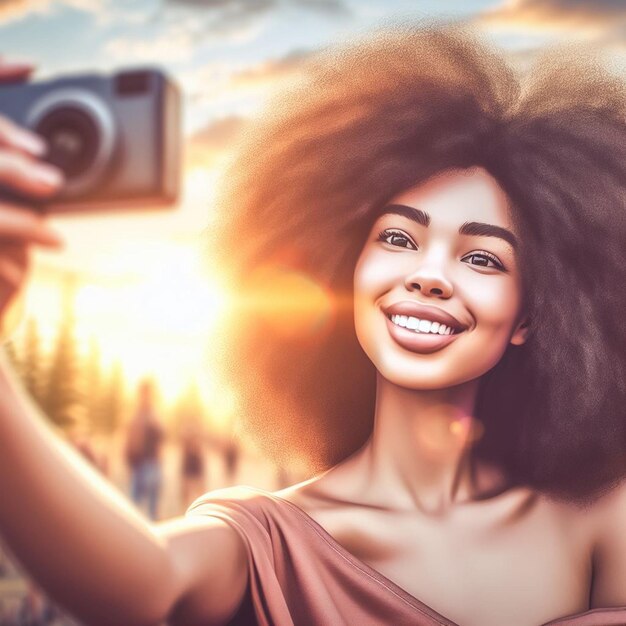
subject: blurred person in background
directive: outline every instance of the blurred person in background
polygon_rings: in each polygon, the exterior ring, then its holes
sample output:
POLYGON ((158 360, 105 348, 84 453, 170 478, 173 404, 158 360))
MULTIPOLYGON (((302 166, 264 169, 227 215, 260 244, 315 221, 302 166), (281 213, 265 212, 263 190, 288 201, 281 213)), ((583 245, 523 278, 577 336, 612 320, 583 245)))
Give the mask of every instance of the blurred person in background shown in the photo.
POLYGON ((235 484, 241 454, 241 450, 239 442, 233 435, 224 437, 221 444, 221 451, 223 463, 225 485, 229 486, 235 484))
POLYGON ((156 412, 154 404, 154 383, 150 380, 143 380, 138 387, 138 402, 136 410, 127 427, 125 451, 126 460, 130 473, 130 491, 132 500, 140 508, 146 503, 150 518, 156 521, 158 514, 158 505, 162 485, 161 450, 164 437, 164 431, 156 412))
POLYGON ((206 491, 205 435, 205 430, 201 418, 197 413, 187 411, 183 414, 180 429, 180 465, 181 487, 181 503, 184 510, 199 496, 206 491))

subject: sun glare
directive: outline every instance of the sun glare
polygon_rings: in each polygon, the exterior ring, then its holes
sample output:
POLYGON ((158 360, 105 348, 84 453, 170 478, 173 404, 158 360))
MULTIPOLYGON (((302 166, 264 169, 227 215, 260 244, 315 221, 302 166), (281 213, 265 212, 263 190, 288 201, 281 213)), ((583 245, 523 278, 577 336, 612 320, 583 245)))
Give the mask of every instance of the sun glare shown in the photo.
POLYGON ((85 275, 64 288, 63 277, 55 275, 35 277, 35 288, 30 291, 26 317, 34 317, 46 349, 51 350, 63 319, 69 319, 79 350, 86 355, 92 342, 97 344, 103 368, 109 369, 115 361, 119 361, 129 386, 147 374, 154 376, 165 399, 173 400, 185 389, 193 378, 212 378, 212 360, 218 358, 219 342, 212 339, 226 310, 227 295, 216 272, 213 276, 203 269, 199 251, 190 246, 162 243, 151 247, 143 246, 140 254, 116 250, 105 276, 85 275))
POLYGON ((304 273, 279 267, 268 265, 259 268, 251 275, 249 283, 252 287, 239 294, 233 294, 230 300, 231 306, 245 308, 262 318, 278 334, 290 337, 303 337, 319 336, 327 326, 334 312, 333 298, 327 290, 304 273))

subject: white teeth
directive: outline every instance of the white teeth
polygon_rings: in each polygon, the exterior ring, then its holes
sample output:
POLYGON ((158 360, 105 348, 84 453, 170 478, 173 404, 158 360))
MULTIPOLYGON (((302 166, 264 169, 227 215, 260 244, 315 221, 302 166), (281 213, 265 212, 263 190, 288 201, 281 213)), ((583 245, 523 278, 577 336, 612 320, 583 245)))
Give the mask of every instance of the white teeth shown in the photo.
POLYGON ((421 332, 429 333, 431 326, 431 322, 428 320, 423 320, 423 319, 419 321, 418 330, 421 332))
POLYGON ((413 317, 409 317, 406 326, 409 329, 414 330, 418 328, 418 324, 420 326, 419 330, 423 330, 421 328, 422 321, 421 321, 417 318, 413 317))
POLYGON ((397 315, 391 315, 391 321, 397 325, 415 332, 445 335, 452 334, 452 328, 438 322, 432 322, 429 320, 421 320, 413 316, 397 315))

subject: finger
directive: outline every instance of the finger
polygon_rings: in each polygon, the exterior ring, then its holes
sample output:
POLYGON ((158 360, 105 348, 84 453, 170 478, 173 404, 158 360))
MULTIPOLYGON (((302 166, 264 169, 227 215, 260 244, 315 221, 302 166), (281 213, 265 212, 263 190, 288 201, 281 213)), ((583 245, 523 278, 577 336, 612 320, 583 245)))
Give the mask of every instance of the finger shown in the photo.
POLYGON ((5 62, 0 59, 0 83, 17 83, 26 81, 35 69, 33 65, 27 62, 5 62))
POLYGON ((63 238, 47 224, 46 218, 26 209, 0 203, 0 241, 12 243, 33 243, 58 248, 63 246, 63 238))
POLYGON ((37 162, 22 154, 0 149, 0 181, 12 190, 16 190, 37 197, 47 197, 58 191, 63 182, 63 175, 60 169, 48 164, 37 162))
POLYGON ((22 128, 6 117, 0 116, 0 145, 12 147, 35 157, 41 157, 47 152, 47 146, 45 142, 40 136, 25 128, 22 128))

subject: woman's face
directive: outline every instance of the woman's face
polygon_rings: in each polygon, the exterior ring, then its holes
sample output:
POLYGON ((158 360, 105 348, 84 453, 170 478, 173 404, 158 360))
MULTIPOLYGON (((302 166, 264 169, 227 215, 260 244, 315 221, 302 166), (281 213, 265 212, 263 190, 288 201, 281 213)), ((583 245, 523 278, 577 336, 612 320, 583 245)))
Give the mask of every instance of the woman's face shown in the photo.
POLYGON ((382 376, 395 384, 414 389, 440 389, 478 378, 497 363, 510 343, 520 345, 525 340, 526 330, 521 310, 521 280, 515 254, 515 236, 509 216, 507 197, 493 177, 480 167, 467 170, 449 170, 394 197, 383 209, 374 223, 357 263, 354 276, 355 324, 359 342, 382 376))

